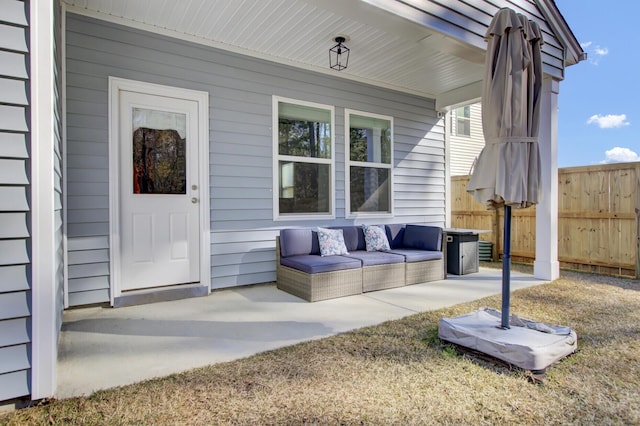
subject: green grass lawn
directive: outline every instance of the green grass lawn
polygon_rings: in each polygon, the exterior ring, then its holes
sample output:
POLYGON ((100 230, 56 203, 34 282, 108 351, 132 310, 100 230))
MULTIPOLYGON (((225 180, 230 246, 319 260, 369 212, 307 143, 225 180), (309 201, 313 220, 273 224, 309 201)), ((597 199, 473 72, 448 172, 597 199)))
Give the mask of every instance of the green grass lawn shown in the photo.
POLYGON ((35 407, 19 410, 0 417, 0 424, 334 424, 410 425, 415 424, 640 424, 640 281, 574 273, 564 273, 561 278, 549 284, 513 292, 511 312, 525 318, 572 327, 578 333, 578 352, 550 367, 541 382, 530 373, 471 353, 463 353, 437 338, 438 318, 459 315, 483 306, 500 309, 500 296, 429 312, 331 337, 280 349, 232 362, 218 364, 163 378, 99 392, 87 397, 50 401, 35 407))

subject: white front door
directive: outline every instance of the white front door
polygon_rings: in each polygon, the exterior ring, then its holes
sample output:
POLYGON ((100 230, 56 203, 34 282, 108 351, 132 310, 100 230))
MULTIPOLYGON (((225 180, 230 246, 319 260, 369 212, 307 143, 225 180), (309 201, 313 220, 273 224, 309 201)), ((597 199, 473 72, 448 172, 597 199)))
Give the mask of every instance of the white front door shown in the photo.
POLYGON ((199 172, 198 168, 199 154, 198 103, 192 100, 122 90, 119 95, 119 165, 118 169, 120 290, 124 291, 196 282, 200 282, 200 205, 199 172))

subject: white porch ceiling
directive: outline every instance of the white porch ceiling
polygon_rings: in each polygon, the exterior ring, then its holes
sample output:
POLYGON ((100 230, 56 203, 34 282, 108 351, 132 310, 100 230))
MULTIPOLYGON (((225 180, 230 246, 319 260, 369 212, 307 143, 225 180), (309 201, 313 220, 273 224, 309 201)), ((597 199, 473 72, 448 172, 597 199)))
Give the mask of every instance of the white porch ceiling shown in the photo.
POLYGON ((482 79, 484 53, 476 47, 464 44, 360 0, 85 0, 64 0, 67 10, 232 51, 393 89, 440 99, 438 105, 447 106, 447 99, 459 99, 467 93, 477 97, 478 82, 482 79), (346 44, 351 50, 348 69, 340 72, 329 69, 329 49, 338 35, 347 36, 346 44))

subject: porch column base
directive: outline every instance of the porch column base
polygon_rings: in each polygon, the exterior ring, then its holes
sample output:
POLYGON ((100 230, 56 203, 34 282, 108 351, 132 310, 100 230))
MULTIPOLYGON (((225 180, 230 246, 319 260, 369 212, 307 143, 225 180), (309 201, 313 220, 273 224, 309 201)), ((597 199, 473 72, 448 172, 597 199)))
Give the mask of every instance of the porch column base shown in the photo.
POLYGON ((534 263, 534 277, 538 279, 547 280, 552 281, 559 278, 560 272, 559 261, 543 261, 535 260, 534 263))
POLYGON ((558 178, 557 155, 558 133, 557 134, 558 119, 557 115, 558 105, 559 81, 548 77, 543 79, 541 102, 540 142, 539 146, 541 169, 541 183, 542 197, 536 208, 536 241, 534 271, 534 277, 545 280, 553 280, 559 278, 558 243, 558 178))

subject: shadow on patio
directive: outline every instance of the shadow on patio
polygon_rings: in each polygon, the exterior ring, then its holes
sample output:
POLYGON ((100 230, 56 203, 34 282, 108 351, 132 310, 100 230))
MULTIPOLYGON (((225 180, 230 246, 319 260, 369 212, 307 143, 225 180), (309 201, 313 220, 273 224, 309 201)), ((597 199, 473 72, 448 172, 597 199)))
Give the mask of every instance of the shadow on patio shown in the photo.
MULTIPOLYGON (((171 374, 206 365, 246 357, 256 353, 359 328, 501 293, 501 270, 483 268, 477 273, 460 276, 450 275, 444 280, 312 303, 308 303, 276 289, 275 283, 214 291, 211 296, 114 309, 99 307, 91 307, 66 311, 60 339, 58 367, 58 398, 86 395, 98 390, 171 374)), ((512 272, 512 290, 545 283, 529 275, 512 272)))

